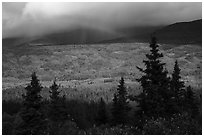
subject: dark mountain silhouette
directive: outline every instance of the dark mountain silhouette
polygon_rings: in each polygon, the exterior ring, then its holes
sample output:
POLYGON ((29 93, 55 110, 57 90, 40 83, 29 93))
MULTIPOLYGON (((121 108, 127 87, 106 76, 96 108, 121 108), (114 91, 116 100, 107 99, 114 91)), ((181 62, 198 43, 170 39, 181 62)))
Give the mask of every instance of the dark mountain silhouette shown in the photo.
POLYGON ((197 20, 189 22, 181 22, 166 26, 165 27, 161 26, 132 27, 126 28, 121 28, 116 30, 112 32, 98 29, 88 28, 83 27, 69 31, 60 32, 47 35, 30 38, 7 38, 2 40, 3 48, 7 48, 15 46, 36 45, 40 46, 43 45, 51 45, 74 44, 84 44, 105 43, 109 43, 132 42, 149 42, 151 35, 155 35, 159 40, 159 43, 180 44, 201 44, 202 42, 202 19, 198 20, 197 20))
POLYGON ((60 32, 48 35, 42 37, 32 41, 31 43, 37 43, 54 44, 61 44, 59 45, 66 44, 85 44, 98 43, 98 42, 110 39, 113 39, 121 36, 119 33, 115 32, 110 32, 96 29, 84 28, 79 28, 71 31, 66 32, 60 32))
POLYGON ((28 41, 32 41, 34 39, 32 38, 26 38, 18 37, 16 38, 8 38, 2 39, 2 47, 3 51, 1 52, 5 53, 4 52, 6 53, 8 51, 12 51, 16 52, 22 49, 24 49, 24 47, 30 42, 28 41))
POLYGON ((199 20, 197 20, 189 22, 180 22, 166 26, 149 27, 133 28, 126 28, 119 31, 126 35, 124 36, 126 37, 122 37, 105 41, 102 41, 106 43, 123 42, 149 42, 150 37, 153 35, 157 37, 159 41, 159 43, 178 44, 202 44, 202 19, 199 20))
POLYGON ((54 33, 42 36, 35 37, 29 38, 6 38, 2 40, 3 46, 6 47, 20 46, 31 45, 53 45, 72 44, 85 44, 98 43, 101 41, 109 40, 110 39, 114 39, 122 36, 122 35, 116 32, 111 32, 97 29, 89 28, 84 28, 86 27, 82 28, 74 29, 70 31, 66 31, 54 33))
POLYGON ((169 25, 154 32, 153 34, 159 39, 159 43, 166 43, 183 44, 202 44, 202 19, 198 20, 197 20, 189 22, 181 22, 170 25, 169 25))
POLYGON ((118 29, 117 32, 124 35, 122 37, 114 38, 116 39, 111 39, 104 41, 100 42, 103 43, 111 43, 128 42, 149 42, 150 37, 152 33, 153 32, 158 29, 162 28, 164 26, 142 26, 138 27, 131 27, 118 29))
POLYGON ((28 42, 28 39, 20 38, 22 37, 18 37, 16 38, 6 38, 2 39, 2 44, 3 48, 8 48, 6 47, 10 48, 9 47, 17 46, 24 43, 28 42))

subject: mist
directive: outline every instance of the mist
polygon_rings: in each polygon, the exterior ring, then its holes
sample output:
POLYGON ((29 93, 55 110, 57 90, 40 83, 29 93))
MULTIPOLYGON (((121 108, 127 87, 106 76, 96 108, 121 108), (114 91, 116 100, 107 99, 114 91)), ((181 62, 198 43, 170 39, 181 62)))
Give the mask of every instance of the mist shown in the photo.
POLYGON ((129 3, 102 3, 98 2, 94 3, 32 3, 10 3, 4 2, 2 6, 2 24, 3 22, 2 32, 3 38, 18 37, 31 37, 43 35, 63 31, 67 31, 82 27, 96 29, 105 31, 115 33, 117 29, 130 27, 151 26, 167 25, 172 23, 179 22, 189 21, 202 18, 202 3, 149 3, 151 2, 145 3, 139 2, 129 3))

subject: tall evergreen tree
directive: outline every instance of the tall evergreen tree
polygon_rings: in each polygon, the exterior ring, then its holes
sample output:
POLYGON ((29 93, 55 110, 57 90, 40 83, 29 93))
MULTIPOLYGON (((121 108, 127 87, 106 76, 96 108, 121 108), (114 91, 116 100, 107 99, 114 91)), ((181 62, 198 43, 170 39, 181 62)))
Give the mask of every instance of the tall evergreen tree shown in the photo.
POLYGON ((180 70, 182 69, 180 69, 177 61, 176 59, 173 72, 171 82, 170 84, 171 92, 173 92, 174 95, 176 99, 182 98, 180 97, 183 96, 184 88, 185 86, 183 81, 181 81, 180 70))
POLYGON ((188 86, 186 90, 185 99, 184 104, 185 102, 184 106, 185 104, 185 109, 191 116, 192 117, 193 117, 198 114, 198 110, 199 112, 198 107, 198 103, 197 105, 195 94, 192 90, 191 86, 188 86))
POLYGON ((118 100, 117 95, 118 94, 114 93, 113 102, 111 111, 112 113, 112 120, 113 124, 116 124, 117 122, 118 108, 118 100))
POLYGON ((112 111, 113 121, 114 124, 125 124, 127 122, 128 116, 128 112, 130 109, 128 99, 127 93, 124 80, 123 77, 122 77, 120 81, 120 85, 119 83, 117 90, 117 93, 114 94, 113 103, 112 111))
POLYGON ((101 98, 99 104, 99 108, 97 114, 97 122, 99 125, 104 124, 106 124, 108 122, 108 118, 106 104, 104 100, 102 99, 104 98, 101 98))
POLYGON ((156 117, 160 115, 164 115, 166 111, 166 105, 170 98, 169 94, 169 78, 167 77, 168 71, 164 68, 165 64, 161 62, 160 58, 162 58, 163 54, 159 52, 157 41, 155 37, 152 37, 150 45, 150 53, 145 55, 148 59, 143 61, 145 65, 146 68, 144 69, 137 67, 144 75, 141 78, 137 79, 139 83, 140 82, 143 89, 143 92, 137 96, 137 102, 139 103, 140 111, 137 111, 137 113, 143 114, 156 117))
POLYGON ((66 111, 65 98, 65 96, 61 97, 60 97, 59 93, 60 94, 59 88, 60 86, 56 84, 56 82, 55 80, 50 88, 50 91, 49 91, 51 95, 50 96, 49 116, 50 124, 49 130, 50 128, 50 134, 59 134, 58 132, 60 128, 61 128, 68 118, 68 115, 66 111))
POLYGON ((172 112, 176 112, 181 111, 183 106, 182 103, 183 105, 184 92, 184 88, 185 86, 183 81, 181 81, 180 70, 177 60, 176 59, 175 63, 170 84, 171 95, 172 97, 170 102, 171 104, 172 105, 168 107, 171 108, 172 112))
POLYGON ((27 92, 25 93, 27 94, 23 95, 23 107, 20 113, 20 117, 21 117, 23 121, 16 129, 17 134, 34 135, 45 134, 46 130, 46 125, 45 118, 42 112, 41 105, 42 107, 42 98, 40 94, 42 87, 40 84, 35 72, 32 75, 32 79, 30 84, 25 88, 27 92))

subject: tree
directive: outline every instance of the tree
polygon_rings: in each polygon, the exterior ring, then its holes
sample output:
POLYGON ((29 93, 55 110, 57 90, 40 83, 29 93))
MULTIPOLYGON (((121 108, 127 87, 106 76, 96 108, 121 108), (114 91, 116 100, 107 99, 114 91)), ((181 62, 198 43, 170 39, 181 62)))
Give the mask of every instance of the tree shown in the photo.
POLYGON ((147 60, 143 60, 143 64, 144 63, 146 68, 144 69, 137 67, 141 73, 142 72, 144 75, 136 81, 140 82, 143 89, 142 93, 138 95, 136 100, 139 104, 140 111, 135 112, 138 114, 139 113, 142 115, 152 116, 157 117, 165 114, 168 108, 166 108, 168 102, 170 98, 169 94, 169 80, 168 75, 167 77, 168 72, 165 68, 165 63, 162 63, 160 59, 161 58, 163 57, 163 53, 159 53, 156 37, 152 37, 150 45, 150 53, 146 54, 147 60))
POLYGON ((114 124, 125 124, 127 122, 128 116, 128 112, 130 109, 128 99, 127 92, 125 87, 125 83, 123 77, 121 77, 120 84, 119 84, 117 89, 117 93, 114 94, 113 103, 112 111, 113 121, 114 124))
POLYGON ((177 60, 176 59, 173 72, 171 81, 170 86, 172 93, 173 91, 174 96, 178 101, 179 99, 179 97, 180 99, 182 95, 183 97, 184 88, 185 86, 183 81, 181 81, 180 70, 177 60))
POLYGON ((183 102, 184 92, 184 88, 185 86, 183 81, 181 81, 180 70, 177 60, 175 62, 174 69, 172 75, 171 81, 170 82, 171 98, 171 106, 168 107, 172 108, 172 112, 175 113, 173 112, 177 112, 181 110, 182 110, 183 103, 181 102, 183 102))
POLYGON ((59 134, 58 132, 59 130, 63 125, 68 118, 68 113, 67 115, 65 101, 66 100, 65 96, 61 97, 60 98, 60 93, 59 89, 60 85, 57 85, 55 80, 50 88, 50 91, 49 91, 51 95, 50 96, 49 114, 49 119, 50 125, 49 130, 50 128, 50 134, 59 134))
POLYGON ((185 110, 192 116, 190 117, 195 117, 195 115, 197 115, 199 113, 198 110, 199 112, 198 107, 198 103, 197 105, 195 94, 192 90, 191 86, 188 86, 186 90, 185 99, 184 104, 185 102, 184 106, 185 104, 185 110))
POLYGON ((35 72, 32 75, 31 83, 25 88, 26 90, 26 95, 23 94, 23 107, 20 113, 20 117, 21 117, 23 121, 16 129, 17 134, 35 135, 44 134, 46 133, 46 123, 44 115, 42 112, 41 105, 42 107, 42 98, 40 94, 42 87, 40 84, 35 72))
POLYGON ((106 104, 103 99, 104 98, 101 98, 99 104, 99 108, 97 114, 97 122, 100 126, 102 124, 106 124, 108 121, 108 117, 107 113, 106 104))

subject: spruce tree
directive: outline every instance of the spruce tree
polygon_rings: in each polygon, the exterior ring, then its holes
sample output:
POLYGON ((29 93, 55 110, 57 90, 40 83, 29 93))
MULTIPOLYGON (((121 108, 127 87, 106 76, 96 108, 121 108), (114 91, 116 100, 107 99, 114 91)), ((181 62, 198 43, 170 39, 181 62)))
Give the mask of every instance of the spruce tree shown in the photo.
POLYGON ((114 124, 125 124, 127 122, 128 116, 128 112, 130 109, 128 99, 127 93, 124 80, 122 76, 119 84, 117 89, 117 93, 114 94, 113 103, 112 111, 113 121, 114 124))
POLYGON ((24 95, 23 93, 23 107, 20 113, 20 117, 21 117, 23 121, 16 129, 17 134, 34 135, 45 134, 46 132, 46 125, 45 118, 42 112, 41 105, 42 107, 42 98, 40 94, 42 88, 41 84, 40 84, 35 72, 32 75, 32 79, 30 84, 25 88, 26 90, 26 94, 24 95))
POLYGON ((104 100, 102 99, 104 98, 101 98, 99 104, 99 106, 97 114, 97 121, 98 125, 105 124, 108 122, 108 118, 106 104, 104 100))
POLYGON ((168 73, 166 69, 165 68, 165 63, 162 63, 160 59, 161 58, 163 57, 163 53, 159 53, 156 37, 152 37, 150 45, 150 53, 146 54, 147 60, 143 60, 144 63, 146 68, 144 69, 137 67, 144 75, 136 81, 140 82, 143 89, 142 93, 137 96, 137 101, 139 104, 140 111, 137 111, 137 115, 139 113, 142 115, 152 116, 157 117, 161 115, 165 115, 166 112, 168 108, 166 108, 168 102, 170 98, 169 87, 169 79, 167 75, 168 73))
POLYGON ((58 133, 60 129, 66 121, 68 119, 68 115, 66 111, 66 107, 65 102, 66 98, 64 97, 66 96, 60 97, 60 93, 59 89, 60 85, 57 85, 56 82, 55 80, 50 88, 50 91, 49 91, 51 95, 50 96, 49 114, 49 123, 50 121, 49 129, 50 129, 49 133, 52 134, 60 134, 58 133))
POLYGON ((188 86, 186 90, 185 99, 184 104, 185 102, 184 106, 185 104, 185 110, 192 116, 190 117, 195 117, 195 114, 196 116, 199 112, 198 113, 199 109, 198 111, 198 105, 196 101, 196 97, 194 92, 192 90, 191 86, 188 86))
POLYGON ((111 111, 112 113, 112 123, 115 124, 119 122, 117 122, 118 108, 118 102, 117 95, 118 94, 114 93, 113 102, 111 111))
POLYGON ((178 112, 178 111, 182 110, 183 103, 181 102, 183 102, 184 92, 184 88, 185 86, 183 81, 181 81, 180 70, 177 60, 175 62, 174 69, 172 75, 171 82, 170 82, 171 98, 172 96, 171 100, 172 106, 169 106, 169 108, 173 108, 172 109, 173 114, 174 112, 178 112))
POLYGON ((181 81, 180 70, 182 69, 180 69, 177 61, 176 59, 173 72, 170 86, 171 88, 171 90, 175 96, 176 99, 178 99, 182 97, 183 96, 184 88, 185 86, 183 81, 181 81))

